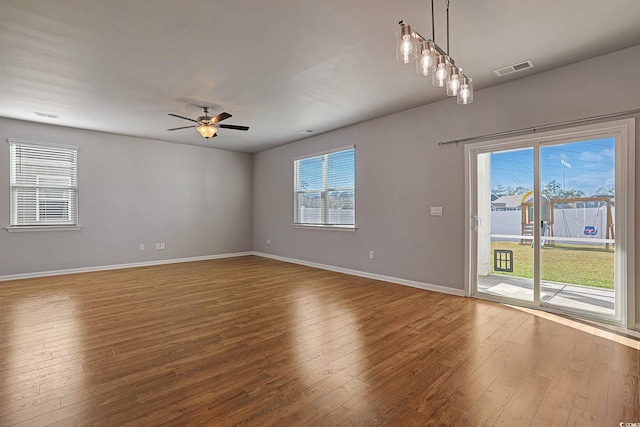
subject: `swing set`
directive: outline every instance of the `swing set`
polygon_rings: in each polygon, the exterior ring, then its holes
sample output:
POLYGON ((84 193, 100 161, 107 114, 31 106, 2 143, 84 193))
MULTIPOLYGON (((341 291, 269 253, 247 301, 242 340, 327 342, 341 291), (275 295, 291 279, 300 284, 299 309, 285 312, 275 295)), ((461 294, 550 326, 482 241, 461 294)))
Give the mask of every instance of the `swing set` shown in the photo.
MULTIPOLYGON (((541 242, 542 247, 546 245, 551 246, 555 245, 554 236, 554 228, 555 218, 554 205, 563 204, 575 204, 577 210, 577 203, 583 203, 584 209, 589 202, 598 203, 598 208, 593 224, 586 224, 586 219, 583 223, 583 235, 591 237, 596 236, 599 231, 596 224, 600 211, 601 203, 605 203, 606 209, 606 224, 605 237, 607 240, 614 239, 614 228, 612 211, 611 206, 612 196, 601 196, 555 199, 551 199, 543 194, 541 198, 541 219, 540 232, 542 237, 541 242)), ((529 191, 522 196, 521 201, 521 230, 522 236, 531 236, 530 238, 526 237, 521 238, 520 244, 525 245, 531 245, 533 242, 533 234, 535 229, 533 219, 533 192, 529 191)), ((610 248, 610 242, 605 244, 607 250, 610 248)))

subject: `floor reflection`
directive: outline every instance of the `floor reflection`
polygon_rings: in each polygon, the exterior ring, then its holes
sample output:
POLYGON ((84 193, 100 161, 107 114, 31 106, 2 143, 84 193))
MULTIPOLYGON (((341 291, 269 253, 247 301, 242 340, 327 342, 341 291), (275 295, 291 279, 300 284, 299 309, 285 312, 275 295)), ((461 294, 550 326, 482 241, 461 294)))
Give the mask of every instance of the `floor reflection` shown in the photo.
POLYGON ((363 356, 359 350, 364 346, 356 317, 341 301, 334 301, 330 295, 321 295, 311 288, 300 288, 295 290, 295 307, 293 314, 299 326, 293 331, 292 337, 296 348, 295 357, 295 365, 300 375, 299 379, 309 386, 315 385, 320 381, 328 382, 327 389, 335 390, 362 373, 362 360, 363 356))
POLYGON ((2 351, 2 363, 0 367, 0 377, 2 381, 2 389, 0 393, 0 425, 7 426, 20 423, 35 425, 42 424, 52 412, 60 409, 63 405, 63 399, 83 384, 84 380, 81 353, 82 345, 80 318, 76 316, 74 299, 67 293, 47 293, 18 298, 6 297, 1 303, 1 325, 0 347, 2 351))

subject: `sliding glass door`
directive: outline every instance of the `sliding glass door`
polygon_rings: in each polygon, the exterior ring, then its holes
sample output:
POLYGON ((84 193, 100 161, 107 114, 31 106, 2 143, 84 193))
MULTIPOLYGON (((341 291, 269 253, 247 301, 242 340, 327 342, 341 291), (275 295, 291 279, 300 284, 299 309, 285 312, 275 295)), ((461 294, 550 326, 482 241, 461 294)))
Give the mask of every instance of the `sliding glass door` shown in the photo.
POLYGON ((600 128, 562 133, 558 132, 506 141, 473 144, 466 147, 468 166, 468 211, 470 219, 468 238, 469 257, 468 270, 468 289, 473 296, 623 324, 628 320, 627 291, 626 287, 627 243, 625 226, 629 221, 623 214, 627 208, 627 165, 625 155, 628 148, 626 127, 601 125, 600 128))
POLYGON ((477 260, 476 267, 477 291, 487 295, 530 303, 534 303, 534 257, 530 239, 521 238, 520 215, 521 200, 524 194, 532 194, 534 183, 534 150, 531 146, 522 148, 500 149, 477 153, 475 158, 477 167, 476 182, 477 199, 474 220, 474 228, 477 238, 477 260))
POLYGON ((621 306, 620 295, 615 286, 615 232, 613 220, 616 206, 615 181, 615 136, 604 137, 542 146, 540 150, 541 168, 541 204, 545 230, 542 234, 540 257, 541 291, 541 302, 550 306, 615 319, 616 305, 621 306))

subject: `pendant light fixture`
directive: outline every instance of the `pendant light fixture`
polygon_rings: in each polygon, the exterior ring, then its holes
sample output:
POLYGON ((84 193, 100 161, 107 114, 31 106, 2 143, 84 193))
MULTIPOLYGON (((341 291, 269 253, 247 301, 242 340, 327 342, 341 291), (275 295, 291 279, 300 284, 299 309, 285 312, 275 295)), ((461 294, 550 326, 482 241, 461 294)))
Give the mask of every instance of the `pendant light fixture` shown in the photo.
POLYGON ((419 53, 418 58, 416 61, 416 71, 418 75, 423 76, 427 76, 433 72, 435 64, 436 58, 434 44, 432 40, 427 40, 419 43, 419 53))
POLYGON ((416 53, 415 40, 412 34, 411 26, 401 23, 397 39, 396 56, 397 61, 401 63, 407 64, 415 60, 416 60, 416 53))
POLYGON ((450 70, 450 58, 446 55, 442 54, 437 57, 435 70, 433 74, 432 81, 433 86, 438 87, 444 87, 448 83, 450 70))
POLYGON ((396 52, 396 60, 401 63, 406 64, 416 60, 416 73, 421 76, 431 76, 433 85, 437 87, 446 88, 447 95, 457 97, 457 104, 466 105, 473 102, 473 92, 472 79, 462 73, 462 68, 456 66, 453 58, 449 54, 449 12, 450 0, 446 0, 447 50, 446 51, 439 47, 435 41, 434 0, 431 0, 432 39, 426 39, 408 24, 402 21, 398 22, 400 27, 397 33, 396 52))
POLYGON ((473 90, 472 79, 467 77, 463 75, 461 79, 461 87, 457 96, 457 103, 463 105, 469 104, 473 102, 473 90))
POLYGON ((460 89, 461 84, 460 79, 460 74, 462 73, 462 69, 455 66, 456 65, 451 65, 449 70, 449 74, 448 81, 446 86, 447 96, 457 96, 460 89))

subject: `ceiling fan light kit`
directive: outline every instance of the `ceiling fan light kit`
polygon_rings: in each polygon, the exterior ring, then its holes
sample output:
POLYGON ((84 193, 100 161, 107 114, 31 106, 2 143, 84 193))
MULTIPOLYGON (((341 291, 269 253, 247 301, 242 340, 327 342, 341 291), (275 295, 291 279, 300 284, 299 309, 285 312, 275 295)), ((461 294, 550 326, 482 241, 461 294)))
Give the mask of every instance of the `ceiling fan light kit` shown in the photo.
POLYGON ((196 129, 201 136, 207 139, 208 139, 212 137, 216 134, 217 130, 216 126, 210 125, 201 125, 196 128, 196 129))
POLYGON ((461 67, 456 67, 454 59, 449 56, 449 0, 446 0, 447 51, 436 45, 435 36, 434 1, 431 2, 432 39, 427 39, 421 35, 410 25, 400 21, 396 37, 396 60, 401 63, 406 64, 416 61, 416 74, 424 77, 431 76, 433 86, 446 88, 447 95, 457 97, 457 104, 466 105, 473 102, 473 80, 464 74, 461 67))
POLYGON ((209 116, 210 108, 208 107, 202 107, 205 116, 201 116, 196 120, 175 114, 169 112, 169 115, 175 117, 194 122, 197 124, 193 125, 169 129, 166 130, 171 131, 190 128, 195 128, 201 136, 207 139, 217 136, 217 132, 219 128, 245 131, 249 130, 249 127, 243 126, 219 124, 219 122, 232 117, 232 115, 225 112, 221 113, 214 117, 209 116))

